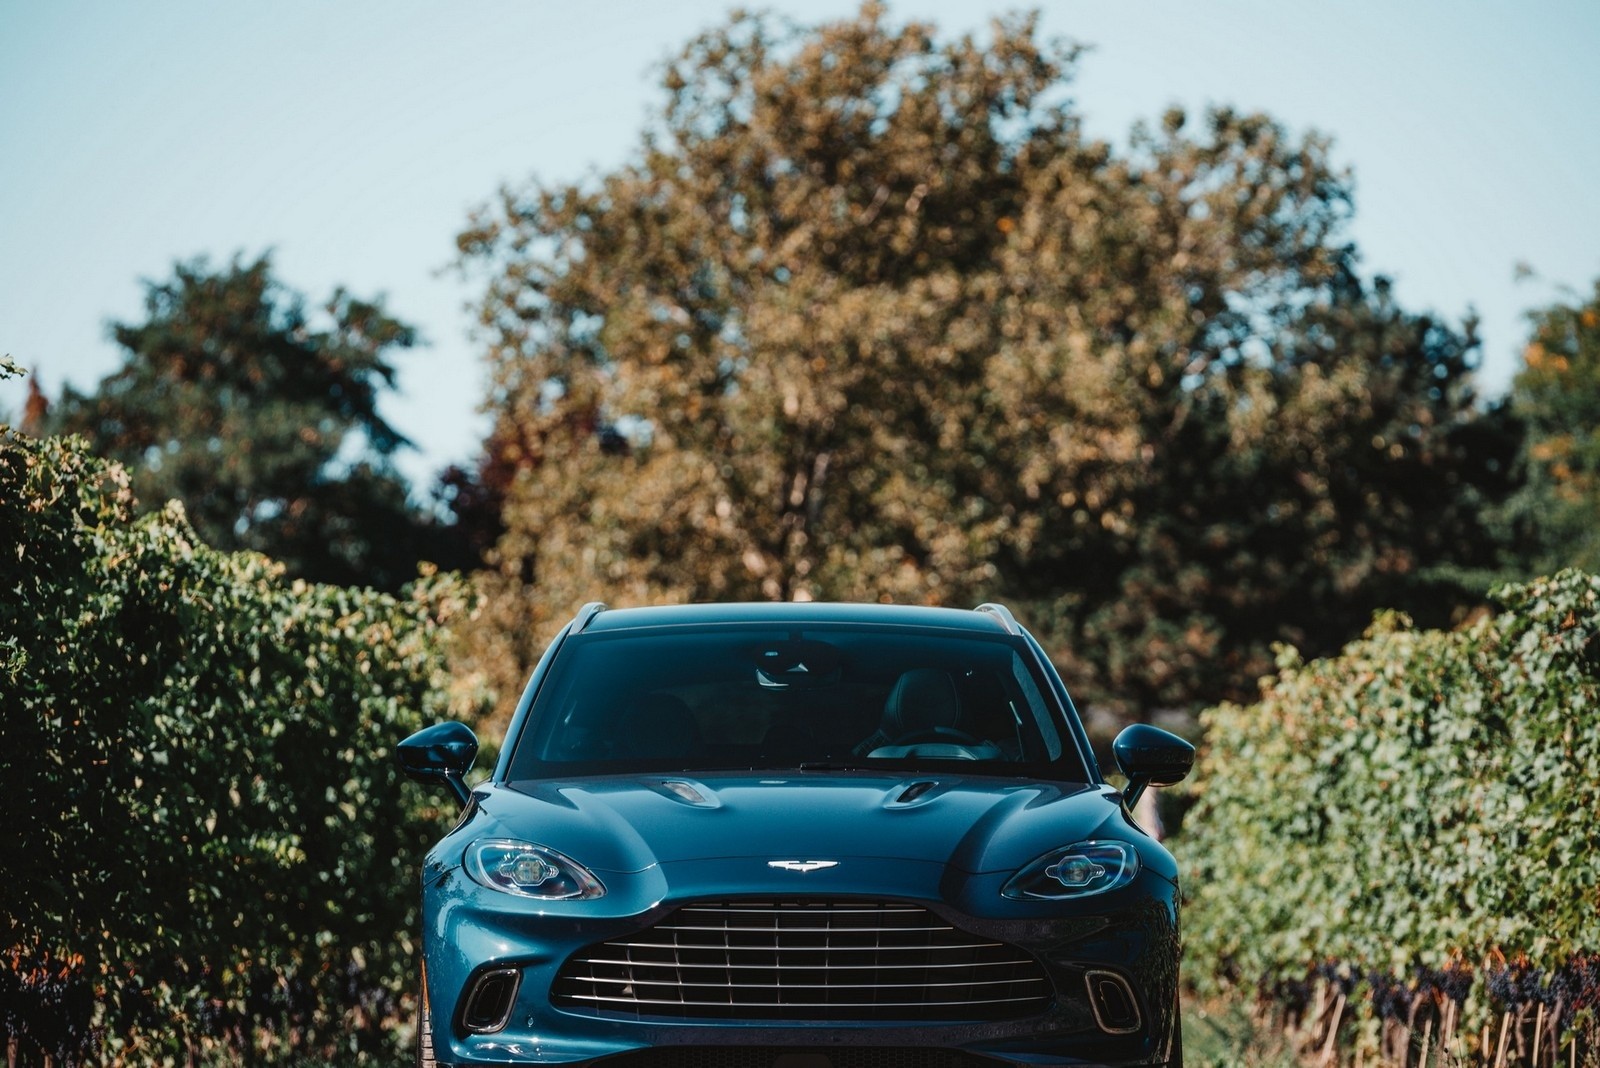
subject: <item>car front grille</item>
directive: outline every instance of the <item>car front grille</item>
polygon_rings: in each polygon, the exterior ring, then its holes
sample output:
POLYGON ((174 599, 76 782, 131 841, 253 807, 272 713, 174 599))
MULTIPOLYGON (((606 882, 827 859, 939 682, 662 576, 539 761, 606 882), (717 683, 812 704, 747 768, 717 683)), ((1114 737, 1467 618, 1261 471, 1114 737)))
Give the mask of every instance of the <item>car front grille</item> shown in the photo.
POLYGON ((1022 1018, 1045 1011, 1052 986, 1040 963, 1017 947, 961 931, 926 909, 903 903, 831 900, 705 903, 682 907, 643 932, 589 947, 568 959, 552 985, 552 1003, 568 1011, 696 1019, 950 1022, 1022 1018))

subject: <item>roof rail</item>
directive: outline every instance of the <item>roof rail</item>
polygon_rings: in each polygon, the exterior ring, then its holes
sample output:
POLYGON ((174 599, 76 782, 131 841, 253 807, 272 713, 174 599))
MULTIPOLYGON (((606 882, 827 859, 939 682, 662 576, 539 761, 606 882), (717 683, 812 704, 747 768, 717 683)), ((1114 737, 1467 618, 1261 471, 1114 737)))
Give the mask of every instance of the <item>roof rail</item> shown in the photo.
POLYGON ((594 601, 585 604, 578 612, 571 626, 569 634, 580 634, 594 618, 608 607, 602 602, 594 601))
POLYGON ((977 606, 976 611, 989 613, 996 616, 1008 633, 1014 635, 1022 635, 1022 629, 1009 609, 1005 606, 998 603, 987 602, 977 606))

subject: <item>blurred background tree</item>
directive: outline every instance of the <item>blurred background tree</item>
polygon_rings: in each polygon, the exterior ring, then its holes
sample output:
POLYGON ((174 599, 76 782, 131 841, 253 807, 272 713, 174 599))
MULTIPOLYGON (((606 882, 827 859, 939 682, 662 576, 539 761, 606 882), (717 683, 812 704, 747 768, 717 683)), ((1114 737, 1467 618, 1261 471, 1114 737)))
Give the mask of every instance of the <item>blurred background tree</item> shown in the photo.
POLYGON ((1523 574, 1548 574, 1569 566, 1600 572, 1600 282, 1586 301, 1575 293, 1571 302, 1554 304, 1531 315, 1531 336, 1524 352, 1524 366, 1513 382, 1509 403, 1512 411, 1526 426, 1520 486, 1507 511, 1517 555, 1516 569, 1523 574))
POLYGON ((113 336, 126 351, 123 366, 86 395, 66 386, 60 399, 25 423, 31 432, 84 434, 98 453, 128 465, 137 497, 147 509, 177 498, 206 543, 225 550, 256 549, 283 562, 291 575, 321 582, 395 590, 415 577, 420 559, 460 568, 475 561, 428 510, 414 503, 391 458, 410 443, 379 414, 379 398, 396 383, 391 353, 415 345, 415 330, 386 313, 381 301, 364 301, 339 289, 321 306, 321 323, 308 313, 305 298, 274 279, 269 256, 214 270, 202 259, 176 265, 171 280, 146 283, 146 321, 112 326, 113 336))
POLYGON ((937 41, 930 25, 895 25, 871 2, 854 18, 806 30, 743 14, 694 40, 664 72, 665 104, 632 162, 590 182, 507 189, 459 237, 464 264, 487 277, 480 317, 490 342, 494 428, 477 487, 505 501, 481 649, 511 696, 543 641, 579 602, 803 597, 968 603, 1002 597, 1028 613, 1079 694, 1133 713, 1248 691, 1280 639, 1314 651, 1335 648, 1384 604, 1436 622, 1472 598, 1444 576, 1496 558, 1479 516, 1503 492, 1516 445, 1482 430, 1472 391, 1474 331, 1401 308, 1386 282, 1362 280, 1344 229, 1352 208, 1350 183, 1319 136, 1292 137, 1268 117, 1216 110, 1197 123, 1174 110, 1120 151, 1084 136, 1068 93, 1078 50, 1040 41, 1031 17, 996 23, 988 40, 937 41))

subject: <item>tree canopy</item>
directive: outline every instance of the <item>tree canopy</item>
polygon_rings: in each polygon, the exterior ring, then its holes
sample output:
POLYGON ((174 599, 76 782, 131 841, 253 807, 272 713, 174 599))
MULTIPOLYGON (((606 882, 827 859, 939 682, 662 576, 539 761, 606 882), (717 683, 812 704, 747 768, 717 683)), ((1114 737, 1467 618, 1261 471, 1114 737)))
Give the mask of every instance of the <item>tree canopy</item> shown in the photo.
POLYGON ((68 387, 42 420, 42 430, 85 434, 100 454, 127 464, 137 498, 149 508, 178 498, 201 537, 220 548, 260 550, 284 562, 291 574, 317 581, 395 589, 416 576, 418 559, 463 564, 437 525, 409 501, 407 486, 392 464, 394 454, 409 443, 379 412, 379 399, 396 383, 391 354, 416 344, 415 330, 386 313, 381 301, 361 300, 337 289, 314 316, 302 296, 274 279, 269 256, 213 270, 203 259, 176 265, 171 280, 146 283, 145 322, 114 324, 112 334, 124 351, 124 364, 87 395, 68 387))
POLYGON ((517 633, 517 674, 551 624, 584 599, 877 598, 962 604, 1002 596, 1024 608, 1081 692, 1146 708, 1214 696, 1261 673, 1274 640, 1332 649, 1383 604, 1412 608, 1431 620, 1452 602, 1426 581, 1433 563, 1470 561, 1483 551, 1474 497, 1493 457, 1473 434, 1474 332, 1401 308, 1386 282, 1363 280, 1345 231, 1353 196, 1322 137, 1291 135, 1268 117, 1218 109, 1195 121, 1175 109, 1120 148, 1086 137, 1067 91, 1079 57, 1075 47, 1042 41, 1030 16, 995 23, 986 38, 937 39, 933 26, 895 23, 871 2, 851 19, 806 29, 744 14, 692 41, 664 72, 665 104, 630 163, 588 181, 508 188, 459 237, 465 263, 488 278, 481 307, 493 372, 491 452, 506 491, 498 626, 517 633))
POLYGON ((1510 410, 1523 424, 1526 432, 1519 486, 1508 510, 1522 566, 1533 573, 1545 573, 1572 566, 1600 572, 1600 283, 1597 279, 1590 297, 1555 303, 1531 314, 1531 335, 1524 352, 1524 366, 1512 384, 1510 410))

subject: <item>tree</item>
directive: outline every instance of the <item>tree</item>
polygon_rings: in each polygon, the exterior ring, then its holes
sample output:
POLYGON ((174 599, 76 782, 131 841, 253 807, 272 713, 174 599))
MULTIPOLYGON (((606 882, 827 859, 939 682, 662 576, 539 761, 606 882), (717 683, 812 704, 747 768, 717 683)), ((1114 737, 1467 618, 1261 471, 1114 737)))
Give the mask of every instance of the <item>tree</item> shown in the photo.
POLYGON ((1555 304, 1531 314, 1532 335, 1524 351, 1524 366, 1513 382, 1509 407, 1526 427, 1526 442, 1521 456, 1524 484, 1508 508, 1525 570, 1546 574, 1570 566, 1600 572, 1600 283, 1597 279, 1591 297, 1555 304))
POLYGON ((114 324, 112 334, 125 351, 124 364, 87 395, 68 387, 43 421, 45 431, 85 434, 98 452, 130 467, 137 497, 151 508, 178 498, 201 537, 222 549, 255 549, 281 560, 293 575, 341 585, 364 584, 393 590, 415 577, 419 558, 459 565, 444 532, 408 499, 408 487, 391 462, 395 453, 410 443, 378 412, 379 398, 396 380, 390 353, 415 344, 415 330, 388 315, 380 302, 356 299, 340 288, 322 306, 322 322, 313 321, 302 296, 273 279, 269 256, 212 271, 203 259, 176 265, 172 280, 147 283, 143 324, 114 324))
POLYGON ((1197 131, 1175 110, 1121 151, 1085 137, 1066 91, 1079 51, 1039 41, 1032 17, 996 22, 989 38, 937 42, 929 25, 891 26, 882 5, 867 3, 855 18, 803 31, 744 14, 693 41, 665 71, 666 104, 632 162, 591 182, 509 189, 460 236, 464 260, 489 276, 480 314, 490 338, 496 449, 517 451, 498 547, 498 625, 519 635, 507 676, 523 671, 536 637, 584 599, 879 598, 964 604, 1001 596, 1022 604, 1081 693, 1141 709, 1234 692, 1266 669, 1273 640, 1333 648, 1383 603, 1412 607, 1431 619, 1425 568, 1482 552, 1474 505, 1473 333, 1400 309, 1385 282, 1363 282, 1342 231, 1352 208, 1349 184, 1319 136, 1292 137, 1266 117, 1216 109, 1197 131))

